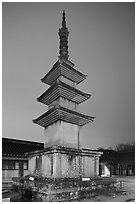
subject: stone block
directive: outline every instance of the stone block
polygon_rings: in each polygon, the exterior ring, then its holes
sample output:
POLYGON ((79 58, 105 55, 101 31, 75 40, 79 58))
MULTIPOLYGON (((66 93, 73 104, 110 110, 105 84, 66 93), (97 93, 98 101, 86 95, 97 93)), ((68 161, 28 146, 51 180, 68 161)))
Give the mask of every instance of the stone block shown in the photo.
POLYGON ((57 146, 55 145, 69 147, 74 148, 78 148, 78 126, 73 124, 62 121, 57 121, 57 122, 45 128, 44 133, 45 137, 45 141, 44 146, 46 148, 52 146, 57 146))

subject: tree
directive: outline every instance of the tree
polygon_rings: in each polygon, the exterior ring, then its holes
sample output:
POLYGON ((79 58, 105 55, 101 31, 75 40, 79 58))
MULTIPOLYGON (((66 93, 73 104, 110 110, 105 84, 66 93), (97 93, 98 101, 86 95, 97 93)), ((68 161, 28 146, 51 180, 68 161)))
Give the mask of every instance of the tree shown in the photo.
POLYGON ((115 150, 118 151, 135 151, 135 143, 130 144, 126 143, 127 144, 119 144, 115 146, 115 150))
POLYGON ((105 149, 104 147, 100 147, 98 148, 97 149, 97 150, 102 151, 106 150, 105 149))

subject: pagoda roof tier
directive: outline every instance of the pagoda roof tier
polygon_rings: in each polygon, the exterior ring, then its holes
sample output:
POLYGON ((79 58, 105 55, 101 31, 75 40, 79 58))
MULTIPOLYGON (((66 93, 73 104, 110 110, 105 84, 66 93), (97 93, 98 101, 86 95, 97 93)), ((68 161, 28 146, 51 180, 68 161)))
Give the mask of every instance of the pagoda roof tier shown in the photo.
POLYGON ((42 82, 47 84, 50 85, 54 83, 56 79, 60 76, 63 76, 72 81, 76 83, 77 84, 78 84, 84 80, 85 78, 86 80, 86 75, 83 74, 77 70, 73 68, 74 64, 68 60, 60 59, 59 57, 59 59, 54 65, 50 71, 41 79, 42 82))
POLYGON ((90 98, 91 95, 89 94, 84 93, 77 89, 64 83, 60 81, 56 82, 46 91, 39 97, 37 99, 38 101, 47 105, 51 104, 51 103, 57 99, 57 98, 62 97, 78 104, 81 103, 86 100, 90 98))
POLYGON ((51 109, 36 119, 33 120, 33 122, 43 127, 46 127, 60 120, 77 125, 82 126, 94 120, 94 117, 85 115, 82 114, 66 108, 62 107, 58 105, 57 105, 51 109))

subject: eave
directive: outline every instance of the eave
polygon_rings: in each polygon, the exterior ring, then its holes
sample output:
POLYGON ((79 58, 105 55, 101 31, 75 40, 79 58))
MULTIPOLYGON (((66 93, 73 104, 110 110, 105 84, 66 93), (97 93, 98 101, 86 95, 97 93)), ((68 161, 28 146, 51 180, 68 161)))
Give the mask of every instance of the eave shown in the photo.
POLYGON ((50 71, 41 79, 42 82, 47 84, 50 85, 54 83, 56 79, 60 76, 63 76, 72 81, 76 83, 77 84, 78 84, 84 80, 85 78, 86 80, 86 75, 82 74, 82 73, 75 69, 72 66, 71 67, 69 63, 65 63, 64 61, 60 60, 58 60, 54 65, 50 71))
POLYGON ((36 119, 33 120, 33 122, 43 127, 46 127, 58 121, 59 120, 63 121, 77 125, 82 126, 92 121, 93 123, 94 117, 85 115, 69 109, 62 107, 58 105, 48 111, 36 119))
POLYGON ((3 156, 2 154, 2 160, 15 160, 13 161, 17 160, 21 160, 25 161, 23 160, 28 161, 27 157, 25 155, 23 156, 19 156, 21 155, 17 156, 19 155, 12 157, 14 156, 7 156, 9 155, 3 156))
POLYGON ((89 156, 94 157, 100 157, 102 153, 103 152, 99 152, 95 150, 87 149, 82 149, 74 148, 59 146, 50 146, 52 147, 47 147, 43 149, 34 151, 32 152, 26 153, 26 156, 30 156, 34 155, 32 156, 36 155, 35 156, 39 155, 43 155, 43 153, 49 154, 56 153, 60 153, 70 155, 74 154, 73 155, 89 156))
POLYGON ((62 97, 78 104, 83 102, 91 97, 91 95, 83 92, 60 81, 59 82, 55 82, 52 86, 39 97, 37 99, 38 101, 47 105, 49 105, 58 98, 61 97, 62 97))

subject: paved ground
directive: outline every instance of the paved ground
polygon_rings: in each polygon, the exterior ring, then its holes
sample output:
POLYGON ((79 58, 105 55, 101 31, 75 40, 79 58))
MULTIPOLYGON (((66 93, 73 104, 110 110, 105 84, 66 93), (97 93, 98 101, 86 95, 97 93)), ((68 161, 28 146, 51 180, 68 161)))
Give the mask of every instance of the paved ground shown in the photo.
MULTIPOLYGON (((97 196, 94 198, 85 199, 81 199, 80 203, 81 202, 135 202, 135 177, 131 176, 126 176, 122 177, 118 176, 119 177, 115 177, 119 180, 117 181, 122 181, 122 186, 121 190, 122 192, 116 195, 114 193, 112 196, 108 196, 100 195, 102 196, 97 196)), ((120 183, 118 184, 119 186, 120 188, 120 183)))

